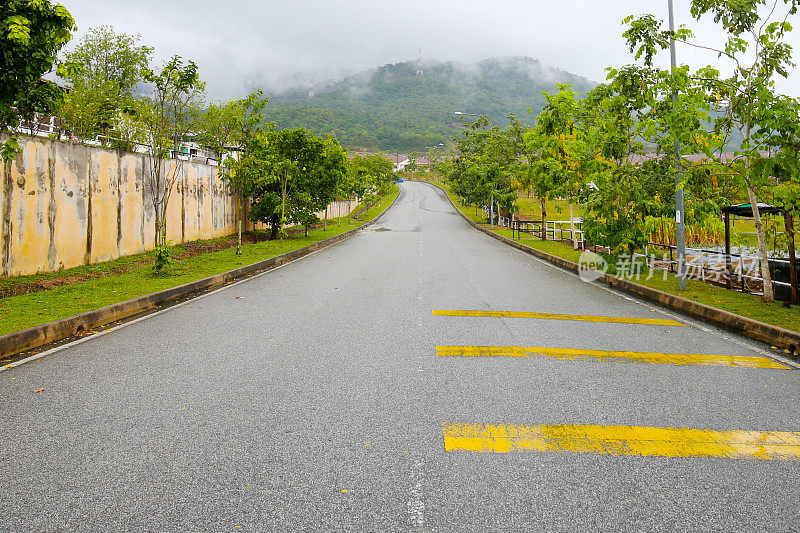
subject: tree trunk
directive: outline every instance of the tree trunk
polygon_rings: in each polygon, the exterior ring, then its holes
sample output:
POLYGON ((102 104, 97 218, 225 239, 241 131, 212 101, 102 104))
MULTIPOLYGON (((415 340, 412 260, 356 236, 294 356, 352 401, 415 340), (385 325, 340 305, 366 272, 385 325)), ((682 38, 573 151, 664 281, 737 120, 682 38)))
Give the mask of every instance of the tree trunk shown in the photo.
POLYGON ((281 218, 279 224, 282 229, 283 222, 285 218, 285 208, 286 192, 288 183, 289 175, 288 176, 288 169, 285 173, 284 178, 282 185, 281 208, 281 218))
POLYGON ((749 184, 747 187, 749 200, 751 205, 757 236, 759 257, 761 266, 761 273, 764 284, 764 293, 761 299, 765 302, 774 302, 774 294, 769 267, 764 230, 759 211, 755 192, 749 184))
POLYGON ((160 213, 160 206, 156 203, 154 211, 154 247, 158 247, 161 242, 161 226, 162 228, 160 213))
POLYGON ((271 225, 271 230, 269 238, 269 240, 275 240, 277 237, 279 232, 280 222, 273 222, 271 225))
POLYGON ((573 203, 570 203, 570 227, 573 244, 573 249, 578 249, 578 242, 577 237, 575 232, 574 211, 574 207, 573 203))
POLYGON ((242 250, 241 248, 242 244, 242 225, 243 213, 241 197, 240 195, 237 195, 237 246, 236 255, 242 255, 242 250))
POLYGON ((540 199, 540 203, 542 211, 542 221, 541 236, 542 240, 547 240, 546 221, 547 220, 546 215, 547 215, 546 210, 546 197, 541 195, 540 199))

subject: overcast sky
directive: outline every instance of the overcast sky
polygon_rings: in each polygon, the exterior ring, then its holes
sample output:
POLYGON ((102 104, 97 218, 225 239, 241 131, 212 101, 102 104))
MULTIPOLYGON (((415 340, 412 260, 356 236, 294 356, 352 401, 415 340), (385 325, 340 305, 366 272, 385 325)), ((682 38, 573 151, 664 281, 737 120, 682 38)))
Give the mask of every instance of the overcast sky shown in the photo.
MULTIPOLYGON (((120 32, 141 34, 143 42, 155 47, 158 60, 177 54, 196 62, 213 98, 240 97, 253 88, 275 89, 290 84, 307 85, 309 76, 321 80, 394 62, 416 60, 421 48, 424 61, 443 60, 473 61, 490 57, 526 55, 597 81, 605 79, 604 67, 624 65, 633 62, 623 42, 621 21, 626 15, 649 12, 667 20, 667 0, 414 0, 389 3, 348 0, 183 0, 60 0, 75 17, 80 33, 100 24, 111 24, 120 32)), ((722 37, 710 20, 697 25, 688 15, 689 0, 675 0, 677 24, 689 23, 702 43, 721 43, 722 37)), ((715 57, 681 46, 678 60, 697 66, 718 62, 715 57)), ((789 80, 779 80, 780 91, 800 97, 800 73, 795 67, 789 80)), ((795 31, 790 40, 800 63, 800 31, 795 31)), ((800 27, 800 17, 795 17, 795 26, 800 27)), ((669 65, 665 54, 662 66, 669 65)))

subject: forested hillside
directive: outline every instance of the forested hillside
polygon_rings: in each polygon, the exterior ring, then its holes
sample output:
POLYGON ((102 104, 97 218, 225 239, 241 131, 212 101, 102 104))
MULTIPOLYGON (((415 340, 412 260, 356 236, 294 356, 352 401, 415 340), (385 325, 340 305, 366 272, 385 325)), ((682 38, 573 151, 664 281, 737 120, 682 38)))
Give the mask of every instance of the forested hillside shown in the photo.
POLYGON ((461 120, 453 113, 457 111, 488 116, 494 124, 505 125, 510 113, 530 124, 545 103, 541 91, 554 92, 556 83, 570 83, 582 94, 594 87, 595 83, 585 78, 547 66, 532 58, 519 57, 504 59, 489 59, 473 65, 466 65, 450 62, 423 64, 424 76, 416 77, 416 62, 392 64, 346 78, 336 83, 318 89, 311 99, 306 88, 270 95, 269 120, 274 120, 280 128, 304 127, 320 133, 332 133, 345 146, 401 151, 420 150, 446 142, 461 129, 461 120))

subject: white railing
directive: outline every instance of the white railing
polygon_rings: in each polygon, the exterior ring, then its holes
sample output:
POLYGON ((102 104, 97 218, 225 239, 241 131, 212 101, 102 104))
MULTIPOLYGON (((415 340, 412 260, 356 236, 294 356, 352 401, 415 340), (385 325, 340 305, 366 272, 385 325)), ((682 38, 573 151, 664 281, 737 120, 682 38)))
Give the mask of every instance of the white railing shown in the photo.
MULTIPOLYGON (((727 254, 723 251, 686 247, 687 277, 715 284, 723 284, 729 288, 745 292, 758 292, 763 291, 763 278, 761 274, 761 261, 759 257, 745 252, 727 254)), ((645 248, 644 254, 636 253, 633 257, 644 258, 646 265, 653 270, 676 272, 678 263, 677 259, 676 246, 650 243, 645 248), (653 250, 665 250, 659 255, 650 252, 653 250)), ((769 258, 770 262, 788 266, 790 261, 780 258, 769 258)), ((773 280, 774 285, 786 287, 791 287, 791 283, 773 280)))

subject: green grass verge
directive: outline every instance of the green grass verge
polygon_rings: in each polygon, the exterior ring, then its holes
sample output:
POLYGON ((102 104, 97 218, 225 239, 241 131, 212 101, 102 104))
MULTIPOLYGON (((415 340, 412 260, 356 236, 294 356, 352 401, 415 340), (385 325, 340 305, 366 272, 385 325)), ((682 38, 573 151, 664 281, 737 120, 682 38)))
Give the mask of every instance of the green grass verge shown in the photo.
MULTIPOLYGON (((204 278, 298 249, 358 227, 365 222, 351 221, 342 216, 341 225, 337 225, 337 219, 330 220, 327 230, 318 229, 309 231, 308 238, 301 234, 274 241, 267 241, 244 245, 240 256, 235 255, 235 247, 199 255, 181 261, 170 266, 167 272, 156 276, 152 269, 152 260, 142 260, 152 257, 152 252, 55 273, 26 276, 0 280, 5 284, 30 283, 37 280, 68 276, 72 274, 99 274, 108 272, 117 267, 138 263, 143 263, 124 274, 101 277, 61 286, 48 290, 0 299, 0 335, 53 321, 204 278)), ((374 219, 388 207, 400 191, 396 183, 391 193, 386 195, 365 214, 359 215, 367 221, 374 219)), ((179 253, 182 247, 178 246, 174 250, 179 253)))
MULTIPOLYGON (((687 291, 683 292, 677 290, 677 277, 673 274, 660 271, 643 268, 637 282, 646 286, 749 318, 784 328, 793 331, 800 332, 800 305, 787 309, 780 302, 768 303, 762 302, 760 297, 722 288, 697 280, 689 280, 687 291)), ((524 234, 522 238, 513 239, 528 246, 577 263, 581 252, 559 242, 546 241, 524 234)), ((476 216, 474 207, 461 206, 454 195, 448 192, 451 199, 468 218, 480 224, 486 224, 485 220, 480 212, 476 216)), ((512 239, 512 232, 508 229, 494 229, 495 233, 512 239)))

